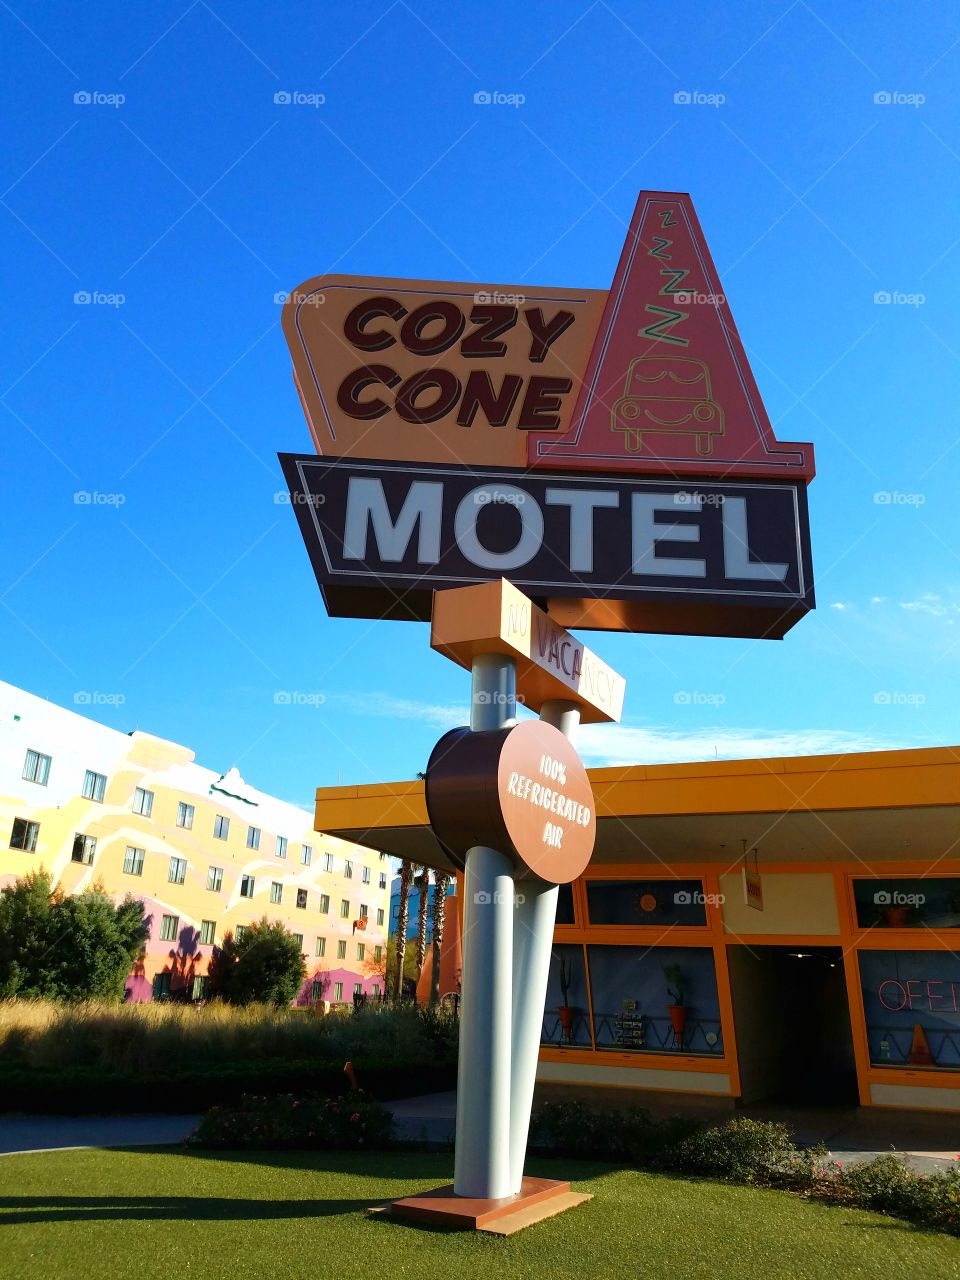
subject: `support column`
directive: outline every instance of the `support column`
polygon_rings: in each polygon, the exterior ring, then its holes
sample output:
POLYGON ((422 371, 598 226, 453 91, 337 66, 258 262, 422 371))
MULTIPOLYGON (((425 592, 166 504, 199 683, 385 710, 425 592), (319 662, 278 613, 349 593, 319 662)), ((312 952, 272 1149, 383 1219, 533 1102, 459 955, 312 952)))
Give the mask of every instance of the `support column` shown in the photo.
MULTIPOLYGON (((456 1195, 481 1198, 503 1198, 512 1195, 510 1170, 511 1000, 514 895, 513 862, 505 853, 478 845, 466 853, 464 881, 463 952, 454 1185, 456 1195)), ((516 670, 513 658, 498 654, 477 655, 472 666, 471 730, 480 731, 495 729, 514 723, 516 712, 516 670)))

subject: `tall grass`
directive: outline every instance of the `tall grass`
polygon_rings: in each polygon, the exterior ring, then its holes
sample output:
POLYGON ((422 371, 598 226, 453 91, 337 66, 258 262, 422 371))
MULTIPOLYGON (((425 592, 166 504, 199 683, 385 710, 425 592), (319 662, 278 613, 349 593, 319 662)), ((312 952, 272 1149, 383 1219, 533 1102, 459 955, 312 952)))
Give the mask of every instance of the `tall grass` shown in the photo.
POLYGON ((0 1000, 0 1064, 44 1068, 91 1066, 116 1071, 174 1071, 186 1067, 210 1067, 225 1063, 273 1060, 399 1059, 412 1064, 439 1065, 456 1060, 457 1023, 447 1015, 409 1007, 368 1009, 355 1013, 326 1014, 256 1005, 241 1007, 214 1002, 201 1006, 160 1003, 110 1005, 88 1002, 67 1005, 48 1001, 0 1000))

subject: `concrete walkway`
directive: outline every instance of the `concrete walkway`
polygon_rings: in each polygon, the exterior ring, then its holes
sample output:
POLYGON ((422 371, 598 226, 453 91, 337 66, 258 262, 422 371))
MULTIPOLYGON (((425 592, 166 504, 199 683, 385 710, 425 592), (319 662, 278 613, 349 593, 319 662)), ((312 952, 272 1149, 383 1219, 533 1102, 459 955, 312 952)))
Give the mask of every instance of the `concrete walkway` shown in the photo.
POLYGON ((140 1146, 178 1144, 191 1133, 200 1117, 190 1115, 71 1116, 0 1116, 0 1154, 7 1154, 71 1148, 140 1146))

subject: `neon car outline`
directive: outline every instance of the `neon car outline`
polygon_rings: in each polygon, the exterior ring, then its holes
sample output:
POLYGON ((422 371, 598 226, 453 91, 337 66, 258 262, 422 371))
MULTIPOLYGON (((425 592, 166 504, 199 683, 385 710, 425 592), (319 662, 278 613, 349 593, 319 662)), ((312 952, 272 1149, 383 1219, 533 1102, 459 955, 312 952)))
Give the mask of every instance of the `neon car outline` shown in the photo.
POLYGON ((624 432, 624 448, 629 453, 639 453, 643 446, 643 436, 648 433, 694 435, 697 455, 706 457, 713 453, 713 436, 724 435, 724 415, 721 406, 713 400, 709 368, 703 361, 690 357, 645 356, 633 359, 629 365, 623 395, 614 405, 611 412, 612 430, 624 432), (657 395, 635 395, 638 386, 643 389, 651 388, 665 379, 681 388, 702 387, 702 394, 673 396, 657 395), (683 416, 662 417, 665 406, 684 407, 683 416), (648 368, 659 368, 658 372, 648 377, 643 376, 648 368), (659 413, 653 413, 651 404, 658 405, 659 413))

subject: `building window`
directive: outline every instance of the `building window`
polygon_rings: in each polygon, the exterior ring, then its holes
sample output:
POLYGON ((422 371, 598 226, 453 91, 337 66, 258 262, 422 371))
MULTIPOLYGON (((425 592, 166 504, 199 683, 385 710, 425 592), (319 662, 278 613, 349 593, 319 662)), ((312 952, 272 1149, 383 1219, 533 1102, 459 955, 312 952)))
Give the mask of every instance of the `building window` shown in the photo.
POLYGON ((354 988, 353 990, 354 996, 358 996, 362 994, 362 983, 358 982, 354 984, 354 988))
POLYGON ((662 927, 677 926, 703 926, 707 924, 706 901, 702 881, 697 879, 630 880, 588 881, 586 887, 590 925, 640 925, 662 927))
POLYGON ((319 908, 320 913, 325 914, 329 913, 330 903, 330 899, 328 894, 321 894, 319 908))
POLYGON ((376 945, 374 949, 374 959, 376 963, 381 963, 383 954, 383 949, 382 945, 376 945))
POLYGON ((349 900, 341 900, 340 913, 340 918, 347 919, 350 915, 350 904, 349 900))
POLYGON ((303 843, 301 851, 301 860, 302 864, 307 866, 311 865, 313 849, 311 845, 303 843))
POLYGON ((337 959, 344 959, 346 956, 346 940, 339 940, 337 943, 337 959))
POLYGON ((229 818, 218 814, 215 818, 213 833, 215 839, 228 840, 229 826, 229 818))
POLYGON ((322 979, 316 979, 312 981, 311 990, 311 998, 313 1002, 317 1002, 321 1000, 323 995, 323 988, 324 984, 322 979))
POLYGON ((219 892, 222 885, 223 869, 216 866, 210 866, 208 870, 207 883, 207 889, 211 891, 219 892))
POLYGON ((179 930, 179 917, 175 915, 164 914, 161 921, 160 938, 161 941, 169 941, 176 940, 179 930))
POLYGON ((853 886, 857 925, 862 929, 881 929, 938 930, 960 928, 960 877, 897 878, 885 877, 854 879, 853 886))
POLYGON ((282 882, 271 882, 270 900, 271 904, 277 905, 282 902, 282 882))
POLYGON ((51 763, 51 757, 28 748, 26 754, 24 768, 22 776, 24 780, 34 782, 40 785, 47 785, 51 763))
POLYGON ((387 876, 385 872, 379 872, 379 888, 384 891, 387 887, 387 876))
POLYGON ((195 975, 192 981, 191 994, 192 1001, 199 1001, 206 1000, 209 995, 209 976, 205 975, 195 975))
POLYGON ((359 918, 365 922, 368 918, 368 908, 367 904, 360 903, 359 918))
POLYGON ((92 866, 96 848, 96 837, 75 833, 72 852, 72 861, 92 866))
POLYGON ((303 950, 304 935, 301 933, 293 933, 291 935, 297 944, 302 954, 303 950))
POLYGON ((316 943, 316 955, 319 957, 324 957, 326 948, 326 937, 318 937, 316 943))
POLYGON ((172 856, 169 861, 168 882, 179 885, 184 884, 187 865, 186 859, 175 856, 172 856))
POLYGON ((362 883, 367 884, 371 883, 371 874, 369 866, 363 866, 362 871, 362 883))
POLYGON ((351 860, 345 860, 344 865, 344 878, 352 878, 353 874, 353 865, 351 860))
POLYGON ((357 960, 362 962, 365 958, 365 943, 357 943, 357 960))
POLYGON ((327 872, 333 872, 333 856, 328 852, 323 854, 323 870, 327 872))
POLYGON ((304 888, 298 888, 296 895, 296 907, 300 909, 306 909, 308 900, 308 891, 304 888))
POLYGON ((82 794, 84 798, 103 803, 105 791, 106 776, 88 769, 85 773, 82 794))
POLYGON ((183 802, 179 802, 178 807, 177 822, 177 826, 186 829, 192 829, 194 820, 195 812, 194 806, 183 802))
POLYGON ((241 876, 240 895, 246 898, 253 898, 255 889, 255 880, 253 876, 245 874, 241 876))
POLYGON ((375 983, 371 986, 371 994, 375 997, 379 997, 380 993, 380 989, 379 984, 375 983))
POLYGON ((154 792, 138 787, 135 790, 133 806, 133 812, 142 816, 151 817, 154 796, 154 792))
POLYGON ((342 1001, 343 987, 342 981, 334 984, 334 1001, 338 1002, 342 1001))
POLYGON ((279 858, 286 858, 288 842, 286 837, 278 835, 276 836, 275 851, 275 855, 279 858))
POLYGON ((137 876, 142 875, 145 855, 145 850, 137 847, 127 846, 124 859, 123 868, 124 873, 137 876))
POLYGON ((246 847, 254 850, 258 850, 260 846, 261 829, 253 826, 248 826, 246 841, 246 847))
POLYGON ((384 908, 377 908, 377 926, 384 926, 384 908))
POLYGON ((168 971, 161 973, 157 973, 154 977, 152 987, 153 1000, 164 1000, 168 998, 170 993, 171 975, 168 971))
POLYGON ((36 849, 39 831, 40 827, 38 823, 16 817, 13 822, 10 843, 10 847, 33 853, 36 849))
POLYGON ((236 942, 238 943, 242 942, 248 930, 248 926, 238 924, 234 930, 234 937, 236 942))
POLYGON ((216 922, 209 920, 202 920, 201 924, 199 940, 202 945, 213 945, 215 941, 216 922))

